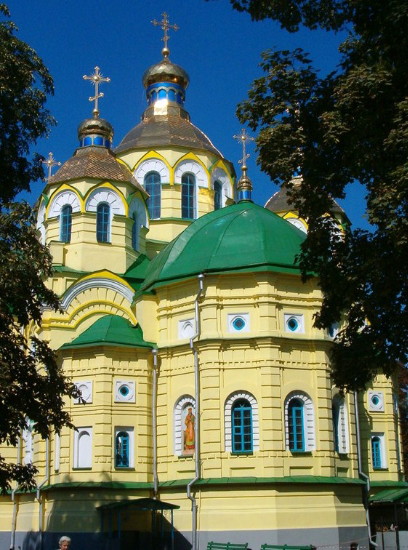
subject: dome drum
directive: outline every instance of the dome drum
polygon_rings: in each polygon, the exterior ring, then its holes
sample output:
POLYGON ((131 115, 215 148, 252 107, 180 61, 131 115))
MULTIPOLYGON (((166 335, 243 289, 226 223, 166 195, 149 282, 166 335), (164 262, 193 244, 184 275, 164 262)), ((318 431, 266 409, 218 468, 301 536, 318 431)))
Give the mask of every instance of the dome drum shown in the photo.
POLYGON ((184 90, 181 86, 175 83, 159 82, 152 84, 147 88, 146 93, 149 106, 156 101, 159 100, 167 99, 168 101, 178 103, 179 105, 183 105, 185 99, 185 95, 184 90))

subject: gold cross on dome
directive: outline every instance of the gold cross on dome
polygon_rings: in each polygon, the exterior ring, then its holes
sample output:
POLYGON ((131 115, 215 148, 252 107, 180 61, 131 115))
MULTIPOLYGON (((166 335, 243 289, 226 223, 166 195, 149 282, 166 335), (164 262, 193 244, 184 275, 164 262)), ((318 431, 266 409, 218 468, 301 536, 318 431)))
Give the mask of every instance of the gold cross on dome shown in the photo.
POLYGON ((179 27, 175 24, 171 25, 169 22, 168 16, 166 12, 162 13, 162 21, 157 21, 155 18, 151 23, 155 26, 160 26, 163 31, 164 31, 164 35, 162 39, 164 42, 164 49, 163 51, 164 55, 168 54, 168 41, 170 38, 168 34, 168 30, 171 29, 175 31, 179 30, 179 27))
POLYGON ((52 168, 55 166, 60 166, 61 164, 62 163, 55 160, 52 152, 49 152, 48 158, 47 159, 42 161, 42 163, 46 165, 48 168, 47 181, 49 181, 52 175, 52 168))
POLYGON ((255 141, 255 138, 252 137, 248 135, 245 128, 244 127, 239 135, 235 135, 232 137, 242 144, 243 155, 241 160, 238 161, 240 165, 241 163, 244 168, 246 165, 246 161, 250 156, 246 151, 246 143, 250 141, 255 141))
POLYGON ((101 92, 99 92, 99 87, 100 83, 105 82, 110 82, 110 77, 104 77, 100 72, 100 67, 96 66, 93 74, 88 76, 86 75, 82 76, 84 80, 90 80, 92 85, 95 87, 95 96, 89 97, 89 101, 95 101, 93 112, 94 116, 97 117, 99 116, 98 99, 103 97, 105 95, 101 92))

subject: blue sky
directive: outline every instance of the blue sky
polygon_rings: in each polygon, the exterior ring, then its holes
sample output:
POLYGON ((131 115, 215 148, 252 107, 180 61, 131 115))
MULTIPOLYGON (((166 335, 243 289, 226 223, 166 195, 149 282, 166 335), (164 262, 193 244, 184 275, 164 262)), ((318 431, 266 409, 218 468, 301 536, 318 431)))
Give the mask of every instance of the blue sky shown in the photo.
MULTIPOLYGON (((18 36, 30 44, 42 58, 54 78, 55 94, 46 104, 58 122, 47 140, 41 140, 35 149, 46 157, 51 150, 58 161, 65 162, 73 153, 77 145, 77 128, 80 122, 91 115, 92 107, 88 99, 93 93, 93 87, 81 77, 91 74, 95 66, 99 66, 103 75, 111 77, 111 83, 100 86, 105 95, 100 101, 101 116, 109 121, 115 129, 114 146, 118 145, 125 134, 138 123, 146 104, 141 78, 147 68, 161 59, 162 31, 150 23, 154 19, 160 20, 162 12, 167 12, 171 23, 179 25, 178 32, 171 31, 169 44, 171 60, 184 68, 190 77, 185 106, 190 113, 192 122, 205 132, 225 157, 233 162, 238 173, 241 148, 232 136, 240 131, 241 127, 235 114, 237 104, 246 98, 252 81, 262 74, 259 64, 261 52, 269 48, 290 49, 301 47, 310 53, 317 66, 325 73, 333 69, 338 61, 337 49, 340 37, 321 31, 304 31, 294 34, 287 33, 272 21, 252 22, 249 16, 233 10, 228 0, 157 0, 153 1, 131 0, 8 0, 12 19, 19 28, 18 36)), ((248 162, 250 176, 254 186, 254 201, 262 205, 278 189, 257 167, 255 150, 253 145, 248 147, 251 156, 248 162)), ((350 195, 342 204, 355 226, 367 227, 362 217, 364 206, 360 190, 351 186, 350 195)), ((32 189, 34 200, 41 191, 42 183, 35 183, 32 189)))

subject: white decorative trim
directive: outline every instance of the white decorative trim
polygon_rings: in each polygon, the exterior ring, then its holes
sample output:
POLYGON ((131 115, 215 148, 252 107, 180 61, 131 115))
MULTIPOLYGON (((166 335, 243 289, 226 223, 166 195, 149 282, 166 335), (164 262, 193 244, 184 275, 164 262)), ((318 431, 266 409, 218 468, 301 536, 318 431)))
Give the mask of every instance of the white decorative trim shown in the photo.
POLYGON ((46 206, 45 208, 45 203, 46 202, 42 201, 37 216, 37 222, 36 227, 40 234, 40 242, 45 245, 46 239, 46 233, 44 223, 46 206))
POLYGON ((136 399, 135 384, 135 380, 115 380, 115 386, 114 401, 117 402, 135 403, 136 399))
POLYGON ((76 284, 67 290, 61 302, 61 306, 65 311, 75 298, 81 293, 94 288, 105 288, 118 293, 124 297, 127 301, 131 303, 133 299, 134 291, 118 281, 100 277, 87 279, 76 284))
POLYGON ((187 319, 178 321, 178 338, 181 339, 190 339, 195 333, 195 322, 194 318, 190 318, 192 319, 187 319))
POLYGON ((188 395, 184 395, 177 401, 174 410, 174 454, 177 456, 183 456, 183 438, 184 428, 182 425, 182 420, 183 412, 188 406, 192 407, 194 415, 196 407, 195 404, 195 399, 188 395))
POLYGON ((232 436, 231 432, 232 428, 232 422, 231 413, 234 402, 240 399, 245 399, 250 403, 252 410, 252 423, 253 451, 259 450, 259 422, 258 403, 252 394, 244 391, 236 391, 229 396, 225 402, 224 413, 225 446, 225 450, 228 452, 232 452, 232 436))
POLYGON ((59 216, 64 205, 70 205, 73 213, 80 211, 80 202, 78 197, 73 191, 69 190, 63 190, 55 195, 52 199, 48 214, 48 218, 59 216))
POLYGON ((303 221, 299 218, 291 217, 286 217, 288 218, 283 218, 287 221, 300 230, 305 233, 307 233, 307 228, 303 221))
POLYGON ((79 398, 74 399, 74 404, 81 404, 88 403, 92 403, 93 397, 93 385, 92 381, 76 381, 74 383, 77 388, 77 389, 81 391, 81 399, 79 398))
POLYGON ((348 416, 346 402, 344 398, 338 393, 333 399, 333 409, 337 409, 337 424, 338 452, 340 454, 348 454, 350 450, 349 441, 349 435, 348 416))
POLYGON ((115 427, 114 439, 113 446, 113 454, 114 452, 113 460, 113 464, 116 470, 120 470, 128 468, 134 468, 134 453, 135 455, 134 448, 135 450, 134 443, 134 427, 115 427), (116 459, 115 455, 116 451, 116 436, 121 432, 123 432, 129 435, 129 466, 116 466, 116 459))
POLYGON ((211 173, 211 188, 214 189, 215 181, 219 181, 222 186, 222 198, 221 203, 222 207, 224 207, 228 198, 232 198, 233 195, 232 190, 232 186, 229 178, 224 170, 218 167, 211 173))
POLYGON ((284 313, 284 322, 285 332, 292 333, 292 334, 299 333, 305 333, 304 322, 304 318, 303 314, 284 313), (293 328, 292 326, 293 323, 293 328))
POLYGON ((60 464, 61 446, 61 439, 59 434, 55 432, 54 443, 54 471, 58 472, 60 468, 60 464))
POLYGON ((177 166, 175 170, 175 183, 180 185, 183 174, 187 173, 191 173, 195 176, 196 182, 196 186, 201 187, 208 188, 208 176, 202 166, 197 162, 190 160, 185 160, 180 162, 177 166))
POLYGON ((374 412, 384 412, 384 396, 383 392, 379 391, 368 391, 368 405, 369 411, 374 412))
POLYGON ((146 175, 150 172, 157 172, 160 176, 160 183, 170 183, 170 177, 169 170, 164 162, 160 160, 155 158, 151 158, 144 161, 137 167, 134 173, 136 180, 144 185, 144 179, 146 175))
POLYGON ((92 427, 80 427, 75 430, 74 435, 74 461, 73 468, 92 468, 92 427))
POLYGON ((380 441, 380 448, 381 464, 379 468, 375 468, 375 470, 381 469, 385 469, 389 466, 387 466, 387 462, 385 444, 385 434, 383 433, 373 432, 372 431, 370 440, 371 442, 371 465, 374 470, 373 460, 372 445, 373 438, 377 437, 380 441))
POLYGON ((34 438, 33 429, 34 421, 27 419, 27 427, 22 431, 23 449, 23 465, 33 464, 34 458, 34 438))
POLYGON ((250 318, 248 313, 232 313, 227 315, 227 321, 228 331, 231 333, 246 333, 250 331, 250 318), (243 324, 242 328, 237 328, 233 325, 241 318, 243 324))
POLYGON ((109 204, 110 208, 111 216, 111 221, 113 214, 125 215, 125 207, 122 200, 116 192, 108 188, 101 187, 94 190, 88 198, 86 204, 86 211, 91 212, 96 212, 99 203, 105 203, 109 204))
POLYGON ((305 452, 309 452, 315 450, 316 446, 315 433, 315 429, 314 410, 312 401, 308 395, 298 391, 294 391, 287 396, 285 403, 285 437, 286 449, 289 450, 289 432, 288 411, 289 403, 294 399, 298 399, 304 402, 304 412, 303 416, 304 426, 305 448, 305 452))

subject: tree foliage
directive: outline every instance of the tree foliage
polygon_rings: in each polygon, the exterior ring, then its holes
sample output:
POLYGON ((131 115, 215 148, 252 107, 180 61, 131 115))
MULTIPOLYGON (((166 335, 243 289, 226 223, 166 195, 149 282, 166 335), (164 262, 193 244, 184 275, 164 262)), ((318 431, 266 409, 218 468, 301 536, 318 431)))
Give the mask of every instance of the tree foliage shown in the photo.
MULTIPOLYGON (((41 324, 42 311, 44 307, 58 309, 58 298, 43 283, 52 274, 51 258, 48 249, 39 242, 35 226, 35 215, 27 203, 9 202, 20 190, 29 190, 30 181, 44 176, 39 157, 27 160, 31 147, 39 137, 45 136, 52 119, 44 107, 47 94, 52 92, 52 80, 41 60, 33 50, 14 35, 17 28, 8 20, 0 22, 0 445, 16 445, 23 431, 32 425, 33 431, 46 438, 52 428, 59 432, 63 426, 71 426, 69 417, 63 409, 64 396, 77 396, 76 388, 65 379, 54 354, 47 343, 35 336, 41 324)), ((8 462, 0 455, 0 491, 9 490, 13 480, 23 488, 35 486, 35 467, 29 464, 8 462)), ((8 17, 8 9, 0 4, 0 14, 8 17)))
POLYGON ((317 327, 326 328, 346 317, 348 323, 338 336, 332 351, 333 378, 336 384, 347 389, 363 389, 376 373, 392 374, 398 362, 406 365, 408 344, 407 276, 408 260, 408 81, 408 3, 404 0, 368 0, 364 2, 353 0, 230 0, 236 9, 249 12, 254 19, 272 18, 293 33, 301 26, 344 32, 347 36, 340 47, 341 60, 329 75, 321 76, 305 52, 299 49, 292 51, 266 51, 262 56, 263 76, 254 81, 247 100, 238 107, 238 118, 257 132, 258 161, 261 167, 275 182, 288 184, 290 199, 310 225, 300 260, 304 275, 311 271, 317 272, 324 297, 322 308, 315 320, 317 327), (346 186, 358 180, 366 189, 366 217, 372 226, 372 231, 348 228, 344 239, 338 239, 336 224, 326 214, 330 209, 332 199, 345 198, 346 186), (293 174, 300 170, 303 185, 296 187, 290 184, 293 174))

